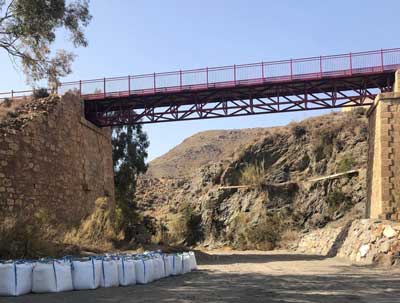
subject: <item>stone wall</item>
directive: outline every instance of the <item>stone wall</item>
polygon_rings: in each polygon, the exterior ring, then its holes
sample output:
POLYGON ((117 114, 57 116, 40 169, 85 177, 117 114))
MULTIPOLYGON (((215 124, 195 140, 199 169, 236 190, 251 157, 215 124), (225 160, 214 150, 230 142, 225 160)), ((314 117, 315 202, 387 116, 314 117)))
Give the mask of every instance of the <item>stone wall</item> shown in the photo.
POLYGON ((369 111, 369 144, 368 177, 367 212, 366 216, 370 218, 374 218, 396 220, 400 220, 400 119, 400 93, 386 93, 378 95, 372 107, 369 111))
POLYGON ((114 192, 111 138, 110 128, 99 129, 85 120, 82 116, 81 100, 73 94, 67 94, 62 97, 51 97, 35 101, 31 104, 26 105, 10 119, 0 123, 0 215, 6 222, 6 218, 17 218, 16 224, 31 224, 40 223, 41 232, 47 232, 47 237, 51 237, 55 240, 62 241, 63 235, 70 230, 79 226, 84 219, 91 214, 95 206, 96 199, 100 197, 109 197, 113 202, 114 192), (47 231, 42 231, 45 225, 47 231))
POLYGON ((351 222, 345 226, 339 227, 325 228, 311 232, 300 239, 297 249, 299 252, 319 255, 334 256, 347 259, 355 263, 368 264, 383 264, 388 265, 399 264, 400 244, 400 223, 370 219, 362 219, 351 222))

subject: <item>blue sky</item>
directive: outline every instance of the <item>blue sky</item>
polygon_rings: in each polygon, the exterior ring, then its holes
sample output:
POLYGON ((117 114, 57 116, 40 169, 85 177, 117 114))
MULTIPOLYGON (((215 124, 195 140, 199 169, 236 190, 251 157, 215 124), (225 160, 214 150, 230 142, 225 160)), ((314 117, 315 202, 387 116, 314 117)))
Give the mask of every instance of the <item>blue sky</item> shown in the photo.
MULTIPOLYGON (((301 1, 289 0, 204 0, 200 1, 188 0, 91 0, 91 9, 93 19, 87 31, 89 47, 75 51, 78 56, 73 65, 74 72, 63 81, 118 76, 214 66, 266 61, 386 48, 399 47, 399 32, 398 13, 400 9, 400 0, 341 0, 327 1, 305 0, 301 1)), ((197 132, 212 129, 223 129, 273 126, 286 124, 322 112, 278 114, 157 124, 144 126, 150 138, 149 160, 166 152, 187 137, 197 132)), ((0 91, 18 90, 26 88, 24 77, 21 72, 13 67, 7 55, 0 51, 0 91)), ((58 39, 56 48, 69 47, 65 37, 58 39)))

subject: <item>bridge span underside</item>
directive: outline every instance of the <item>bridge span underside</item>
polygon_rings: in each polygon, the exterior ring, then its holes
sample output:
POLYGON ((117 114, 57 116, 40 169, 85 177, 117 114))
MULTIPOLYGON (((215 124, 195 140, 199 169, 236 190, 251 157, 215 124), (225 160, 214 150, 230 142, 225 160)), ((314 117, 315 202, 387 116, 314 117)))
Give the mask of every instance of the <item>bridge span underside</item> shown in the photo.
POLYGON ((202 88, 173 91, 166 91, 158 90, 150 94, 136 94, 129 91, 116 95, 106 95, 101 100, 89 98, 85 100, 85 114, 87 119, 99 126, 112 126, 179 121, 263 114, 349 107, 371 105, 377 94, 381 92, 391 91, 395 78, 395 68, 391 69, 358 73, 354 69, 350 75, 340 76, 322 76, 318 78, 286 79, 282 81, 271 81, 266 78, 262 79, 226 82, 221 85, 217 83, 212 83, 202 88))

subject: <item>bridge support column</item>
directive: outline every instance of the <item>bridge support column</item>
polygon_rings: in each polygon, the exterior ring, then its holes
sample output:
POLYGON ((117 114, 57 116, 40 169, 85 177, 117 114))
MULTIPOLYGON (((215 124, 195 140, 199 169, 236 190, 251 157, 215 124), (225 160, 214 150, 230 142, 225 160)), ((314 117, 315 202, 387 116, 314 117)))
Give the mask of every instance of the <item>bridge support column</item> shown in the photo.
POLYGON ((367 218, 387 219, 394 220, 400 220, 400 71, 396 72, 396 79, 393 92, 379 94, 376 98, 373 105, 368 112, 369 122, 369 143, 368 166, 368 185, 366 214, 367 218))

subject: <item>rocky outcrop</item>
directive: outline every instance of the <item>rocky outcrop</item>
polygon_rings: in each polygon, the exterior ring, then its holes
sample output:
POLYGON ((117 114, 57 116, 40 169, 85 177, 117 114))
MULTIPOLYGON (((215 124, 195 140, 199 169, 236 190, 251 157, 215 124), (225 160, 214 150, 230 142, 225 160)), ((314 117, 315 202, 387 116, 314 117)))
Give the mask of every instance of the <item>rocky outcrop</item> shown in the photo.
MULTIPOLYGON (((284 127, 258 130, 259 136, 246 146, 239 146, 234 150, 232 158, 218 158, 211 160, 197 168, 194 164, 191 174, 158 178, 154 177, 156 168, 150 163, 152 174, 143 176, 139 181, 137 196, 138 205, 146 215, 156 218, 167 232, 172 234, 171 223, 184 211, 190 210, 193 220, 189 225, 197 224, 195 235, 187 244, 199 244, 209 247, 227 245, 243 248, 258 247, 258 243, 271 242, 275 245, 285 245, 284 240, 291 233, 305 232, 326 226, 330 222, 334 221, 341 225, 355 218, 361 218, 364 214, 366 190, 367 124, 363 109, 344 113, 335 113, 310 119, 284 127)), ((187 159, 185 166, 190 166, 191 161, 185 156, 185 149, 180 147, 181 159, 187 159)), ((204 145, 215 144, 204 140, 204 145)), ((163 158, 157 160, 159 166, 163 158)), ((190 148, 187 152, 193 155, 190 148)), ((194 163, 199 163, 195 158, 194 163)))
POLYGON ((384 221, 369 219, 356 220, 344 226, 336 227, 330 227, 314 231, 304 236, 299 240, 297 250, 303 253, 315 254, 331 256, 336 256, 348 259, 356 263, 367 264, 377 264, 389 265, 400 264, 400 224, 392 221, 384 221))

